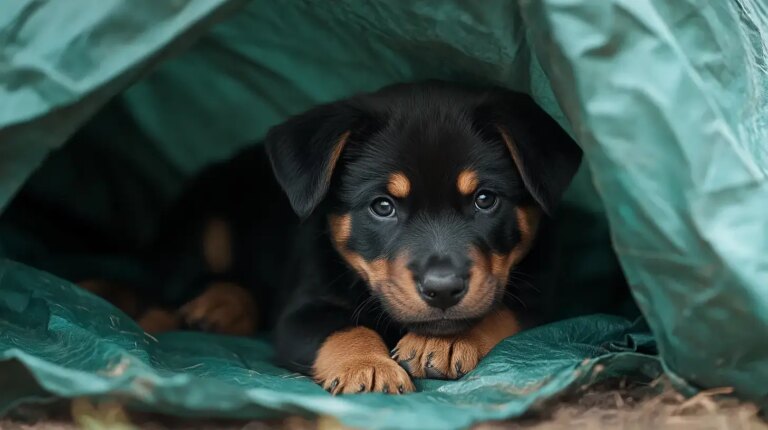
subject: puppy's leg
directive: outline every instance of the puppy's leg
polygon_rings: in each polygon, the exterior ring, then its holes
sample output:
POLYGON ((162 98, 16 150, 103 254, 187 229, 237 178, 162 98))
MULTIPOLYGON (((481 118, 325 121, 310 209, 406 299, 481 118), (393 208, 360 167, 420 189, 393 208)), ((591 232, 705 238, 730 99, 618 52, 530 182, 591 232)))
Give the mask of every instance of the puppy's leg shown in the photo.
POLYGON ((372 329, 361 326, 349 326, 350 314, 345 310, 326 303, 307 303, 280 320, 277 329, 277 345, 278 355, 283 364, 290 368, 310 374, 315 381, 333 394, 341 394, 367 392, 378 392, 395 394, 409 392, 415 389, 407 373, 390 356, 387 346, 379 334, 372 329))
POLYGON ((132 289, 125 285, 105 280, 94 279, 79 282, 78 285, 82 288, 105 299, 136 320, 138 324, 146 333, 158 333, 175 330, 181 328, 181 320, 175 313, 157 306, 150 306, 141 300, 138 294, 132 289))
POLYGON ((341 394, 367 392, 376 392, 397 394, 414 391, 414 387, 407 373, 390 357, 389 352, 382 338, 373 330, 363 327, 354 327, 334 333, 325 340, 319 350, 313 366, 313 378, 327 390, 334 394, 341 394))
POLYGON ((520 331, 520 326, 514 314, 506 307, 490 314, 466 332, 456 336, 442 337, 430 337, 409 333, 404 336, 397 344, 393 356, 408 372, 412 376, 418 378, 455 379, 474 369, 482 358, 497 344, 502 340, 520 331))
POLYGON ((175 313, 169 310, 159 307, 150 307, 137 318, 138 325, 147 333, 159 333, 176 330, 180 329, 182 325, 180 317, 175 313))
MULTIPOLYGON (((201 207, 207 209, 211 202, 209 190, 200 196, 191 193, 165 225, 165 229, 158 238, 156 246, 158 257, 155 262, 159 285, 167 284, 176 286, 177 296, 185 297, 180 301, 175 301, 180 297, 173 297, 176 317, 188 328, 224 334, 248 336, 256 332, 258 318, 256 301, 253 294, 240 283, 227 281, 233 279, 239 279, 235 264, 238 257, 235 253, 234 240, 238 233, 228 217, 199 212, 201 207), (190 219, 183 218, 188 214, 192 214, 190 219)), ((167 315, 155 311, 150 322, 162 325, 169 319, 167 315)))
POLYGON ((198 327, 203 330, 219 333, 246 336, 255 333, 257 324, 257 306, 251 293, 240 285, 230 282, 214 282, 202 294, 180 308, 179 313, 190 327, 198 327))
POLYGON ((139 298, 135 291, 125 285, 119 283, 101 279, 89 279, 77 283, 78 286, 106 300, 133 318, 137 316, 141 307, 139 298))

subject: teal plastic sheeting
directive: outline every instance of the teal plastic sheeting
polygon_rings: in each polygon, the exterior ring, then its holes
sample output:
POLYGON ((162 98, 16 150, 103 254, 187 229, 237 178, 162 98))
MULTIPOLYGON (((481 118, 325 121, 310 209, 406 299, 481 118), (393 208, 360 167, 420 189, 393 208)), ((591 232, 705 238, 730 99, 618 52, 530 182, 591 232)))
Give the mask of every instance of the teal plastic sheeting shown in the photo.
POLYGON ((133 401, 136 406, 184 415, 217 415, 246 418, 267 418, 286 413, 331 415, 356 428, 463 429, 474 422, 520 415, 530 407, 570 387, 577 387, 620 376, 650 379, 660 375, 660 365, 653 353, 653 340, 642 325, 634 326, 621 318, 606 316, 583 317, 531 330, 500 343, 478 367, 459 381, 424 380, 417 384, 419 393, 400 396, 373 394, 334 397, 307 378, 276 367, 270 362, 272 351, 268 343, 260 340, 195 333, 169 333, 155 338, 144 333, 132 320, 105 302, 64 281, 16 263, 0 261, 0 346, 0 375, 13 374, 14 384, 3 384, 0 408, 6 408, 16 399, 51 393, 67 397, 112 394, 133 401), (19 372, 19 363, 28 371, 19 372))
POLYGON ((587 289, 612 269, 602 227, 607 219, 615 252, 659 346, 660 362, 655 356, 645 328, 611 316, 587 316, 556 323, 507 339, 474 371, 458 382, 424 381, 421 393, 402 397, 364 396, 333 399, 303 378, 288 375, 268 364, 269 347, 261 341, 173 333, 151 340, 111 307, 55 278, 6 260, 0 267, 0 356, 21 382, 1 394, 4 406, 47 393, 62 396, 116 394, 150 408, 177 414, 264 417, 280 413, 331 414, 352 425, 413 428, 459 428, 477 420, 512 417, 573 386, 616 375, 656 376, 659 362, 683 388, 733 386, 739 396, 765 403, 768 383, 768 159, 768 8, 760 0, 707 1, 587 0, 400 2, 342 0, 329 5, 305 1, 261 2, 193 1, 163 2, 124 0, 83 4, 23 0, 0 4, 0 207, 7 204, 52 148, 62 145, 89 117, 90 141, 76 140, 51 156, 0 218, 0 255, 73 279, 83 269, 134 274, 114 249, 138 249, 151 234, 157 208, 172 200, 184 178, 263 135, 268 127, 312 105, 396 82, 432 78, 498 84, 530 93, 541 106, 569 130, 584 149, 586 162, 565 199, 594 220, 570 231, 582 234, 563 292, 596 301, 602 295, 587 289), (80 244, 61 220, 73 220, 117 244, 105 251, 80 244), (48 217, 25 206, 30 197, 58 216, 48 217), (94 114, 114 95, 110 109, 94 114))
POLYGON ((763 403, 767 400, 768 362, 768 262, 768 119, 768 6, 762 1, 703 2, 695 1, 657 2, 616 1, 607 3, 562 1, 533 2, 523 12, 534 34, 533 43, 587 158, 594 182, 604 202, 611 227, 613 243, 636 298, 655 335, 665 364, 670 373, 700 387, 732 386, 738 394, 763 403))
POLYGON ((0 146, 0 209, 4 206, 30 173, 40 164, 50 150, 62 144, 69 135, 108 100, 148 70, 170 52, 181 49, 194 35, 206 30, 213 22, 239 2, 218 0, 193 0, 162 2, 150 0, 93 2, 86 0, 74 0, 56 5, 34 0, 3 2, 0 6, 0 146))

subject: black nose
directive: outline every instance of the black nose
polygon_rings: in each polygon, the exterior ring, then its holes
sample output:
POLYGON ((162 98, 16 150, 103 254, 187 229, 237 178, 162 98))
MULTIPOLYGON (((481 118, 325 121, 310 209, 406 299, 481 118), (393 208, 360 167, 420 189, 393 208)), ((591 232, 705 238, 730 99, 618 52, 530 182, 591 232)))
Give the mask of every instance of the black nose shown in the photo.
POLYGON ((457 304, 463 297, 467 290, 467 281, 466 277, 461 276, 454 271, 443 267, 435 267, 426 270, 419 285, 419 290, 422 297, 427 304, 440 309, 445 310, 457 304))

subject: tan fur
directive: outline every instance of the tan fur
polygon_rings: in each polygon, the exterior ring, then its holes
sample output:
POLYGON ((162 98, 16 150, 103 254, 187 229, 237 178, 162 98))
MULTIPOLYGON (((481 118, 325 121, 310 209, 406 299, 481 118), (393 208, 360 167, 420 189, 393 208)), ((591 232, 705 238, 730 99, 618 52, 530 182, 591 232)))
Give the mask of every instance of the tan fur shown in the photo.
POLYGON ((219 333, 245 336, 253 334, 256 330, 257 316, 257 308, 254 298, 250 292, 238 284, 229 282, 217 282, 210 285, 202 294, 185 305, 180 309, 180 313, 188 323, 207 325, 210 331, 219 333))
POLYGON ((540 218, 541 212, 537 207, 516 208, 516 217, 521 236, 519 242, 510 253, 506 254, 493 253, 489 255, 485 255, 476 248, 472 247, 469 253, 472 264, 470 270, 469 287, 467 293, 459 305, 471 313, 480 313, 489 308, 507 285, 510 270, 529 252, 532 246, 540 218))
POLYGON ((507 148, 510 153, 517 168, 522 173, 524 177, 527 176, 525 168, 516 145, 511 137, 509 133, 505 128, 501 126, 497 126, 497 129, 501 135, 504 141, 507 148))
POLYGON ((470 268, 470 275, 467 293, 460 303, 461 307, 468 310, 472 314, 481 314, 491 307, 498 295, 497 290, 505 287, 493 275, 490 270, 491 266, 489 258, 483 254, 475 247, 471 247, 469 254, 470 258, 473 262, 470 268))
POLYGON ((411 187, 411 183, 407 177, 403 172, 395 172, 390 175, 389 180, 387 186, 387 190, 392 197, 401 198, 405 198, 409 195, 411 187))
POLYGON ((387 267, 387 278, 381 278, 375 282, 371 282, 372 288, 384 297, 389 306, 389 312, 396 317, 412 318, 426 311, 427 306, 420 296, 414 278, 413 273, 407 268, 408 256, 406 253, 402 253, 393 260, 388 262, 387 267))
POLYGON ((333 243, 337 251, 345 260, 364 280, 368 281, 371 276, 369 265, 359 254, 349 251, 346 245, 351 233, 351 217, 348 213, 341 215, 329 215, 329 227, 333 243))
POLYGON ((402 315, 415 315, 425 310, 426 305, 421 299, 417 291, 412 272, 407 267, 408 257, 406 253, 399 254, 393 261, 381 258, 370 261, 365 260, 362 256, 349 250, 346 245, 351 233, 351 217, 347 214, 342 215, 330 215, 329 220, 329 226, 334 245, 339 253, 345 260, 370 286, 376 292, 386 298, 387 302, 393 305, 392 312, 402 315))
POLYGON ((509 254, 500 254, 494 253, 491 257, 491 273, 505 284, 512 266, 518 263, 531 249, 538 227, 541 215, 540 209, 533 207, 521 207, 516 209, 517 221, 521 236, 519 242, 512 250, 509 254))
POLYGON ((78 285, 82 288, 106 300, 134 319, 137 315, 139 307, 139 299, 137 293, 127 286, 122 284, 110 281, 98 279, 92 279, 79 282, 78 285))
POLYGON ((178 330, 181 326, 181 318, 176 314, 170 311, 164 309, 153 307, 144 312, 141 317, 137 320, 138 325, 147 333, 160 333, 169 331, 178 330))
POLYGON ((214 218, 207 223, 202 236, 203 246, 203 255, 210 271, 217 274, 226 273, 231 267, 233 258, 232 253, 232 238, 229 224, 225 220, 214 218))
POLYGON ((331 153, 329 158, 328 163, 325 168, 325 178, 324 178, 327 183, 330 183, 333 173, 338 161, 351 133, 349 130, 341 134, 331 153))
POLYGON ((479 182, 476 171, 471 170, 464 170, 459 173, 457 180, 457 188, 462 195, 468 196, 474 194, 478 187, 479 182))
POLYGON ((343 215, 333 215, 329 216, 329 226, 331 235, 333 242, 337 249, 341 247, 345 246, 351 234, 351 217, 348 213, 343 215))
POLYGON ((361 392, 401 393, 414 391, 414 387, 408 375, 389 355, 389 351, 381 337, 373 330, 363 327, 357 327, 333 333, 325 340, 318 351, 313 367, 312 375, 315 381, 334 394, 343 394, 361 392))
POLYGON ((488 354, 492 348, 502 340, 520 331, 520 325, 513 313, 506 307, 490 314, 466 332, 456 336, 440 337, 431 337, 408 333, 399 342, 395 350, 394 358, 404 365, 412 376, 421 378, 426 376, 428 367, 447 378, 455 379, 474 369, 482 358, 488 354))

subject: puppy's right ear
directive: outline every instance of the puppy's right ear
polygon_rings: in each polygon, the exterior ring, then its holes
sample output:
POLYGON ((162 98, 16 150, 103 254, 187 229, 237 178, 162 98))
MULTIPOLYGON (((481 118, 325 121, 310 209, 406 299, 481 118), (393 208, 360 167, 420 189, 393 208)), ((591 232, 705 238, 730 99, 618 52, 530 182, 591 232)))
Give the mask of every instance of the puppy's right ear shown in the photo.
POLYGON ((362 110, 356 107, 349 101, 342 101, 316 107, 302 114, 292 117, 285 122, 272 128, 268 133, 265 141, 266 149, 278 182, 286 193, 293 209, 302 219, 307 218, 326 196, 332 176, 344 148, 353 132, 365 122, 366 116, 362 110))

